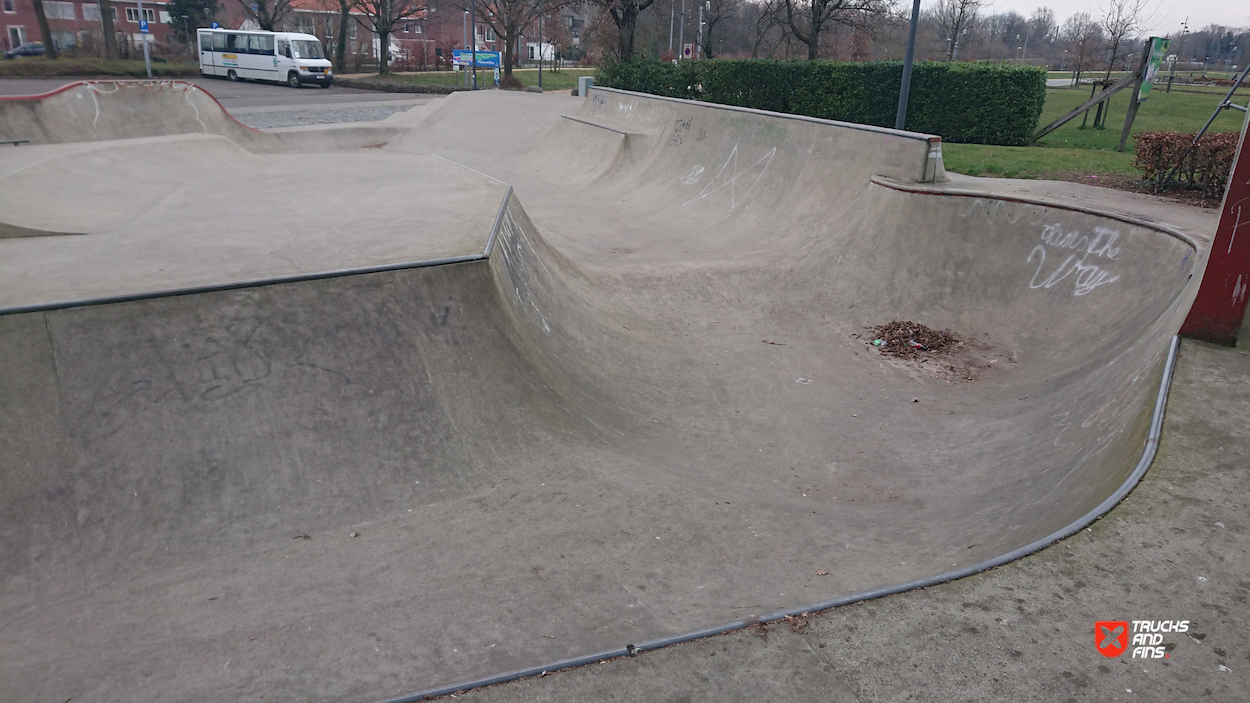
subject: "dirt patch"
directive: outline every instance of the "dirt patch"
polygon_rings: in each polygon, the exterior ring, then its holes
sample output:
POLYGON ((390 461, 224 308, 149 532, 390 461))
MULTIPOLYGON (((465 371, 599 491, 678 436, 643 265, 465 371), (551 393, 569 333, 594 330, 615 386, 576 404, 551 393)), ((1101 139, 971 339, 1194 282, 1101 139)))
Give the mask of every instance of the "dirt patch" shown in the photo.
POLYGON ((1137 177, 1119 174, 1091 174, 1084 172, 1057 171, 1045 173, 1042 178, 1073 182, 1154 196, 1162 200, 1204 208, 1211 209, 1220 207, 1223 194, 1222 188, 1218 193, 1204 193, 1200 190, 1184 188, 1175 184, 1167 190, 1157 193, 1153 190, 1153 185, 1145 184, 1137 177))
POLYGON ((1016 364, 1014 353, 970 337, 963 337, 949 330, 936 330, 922 324, 910 321, 894 321, 868 329, 868 335, 855 335, 894 364, 901 366, 913 374, 941 378, 948 381, 977 381, 999 364, 1016 364))

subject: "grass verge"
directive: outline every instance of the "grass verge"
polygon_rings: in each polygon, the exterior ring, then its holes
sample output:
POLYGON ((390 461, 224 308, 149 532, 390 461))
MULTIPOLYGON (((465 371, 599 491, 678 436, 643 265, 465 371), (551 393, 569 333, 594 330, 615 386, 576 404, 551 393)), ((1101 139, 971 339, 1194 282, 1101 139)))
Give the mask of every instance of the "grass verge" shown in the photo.
MULTIPOLYGON (((51 60, 40 57, 29 57, 19 59, 0 61, 0 77, 124 77, 147 78, 144 60, 121 60, 113 61, 95 58, 60 58, 51 60)), ((154 60, 151 65, 153 77, 176 77, 199 76, 198 64, 154 60)))
MULTIPOLYGON (((594 68, 565 68, 557 71, 543 68, 543 91, 569 90, 576 87, 579 76, 594 76, 594 68)), ((392 80, 404 83, 423 85, 445 85, 450 86, 463 85, 465 73, 453 72, 422 72, 424 73, 393 74, 392 80)), ((538 85, 538 69, 514 69, 512 74, 526 87, 538 85)), ((478 87, 493 87, 493 69, 478 69, 478 87)))
MULTIPOLYGON (((1211 89, 1207 92, 1190 89, 1165 92, 1157 87, 1141 105, 1123 153, 1117 150, 1130 95, 1126 89, 1112 98, 1105 128, 1092 128, 1095 110, 1091 110, 1084 126, 1080 116, 1028 147, 1006 147, 948 143, 943 144, 944 165, 948 171, 976 176, 1069 180, 1132 189, 1142 173, 1133 167, 1135 141, 1132 135, 1147 131, 1196 132, 1206 122, 1227 90, 1211 89)), ((1049 124, 1090 97, 1090 88, 1049 88, 1039 126, 1049 124)), ((1213 132, 1240 132, 1244 117, 1239 111, 1223 110, 1210 127, 1213 132)), ((1250 91, 1237 91, 1242 102, 1250 95, 1250 91)))

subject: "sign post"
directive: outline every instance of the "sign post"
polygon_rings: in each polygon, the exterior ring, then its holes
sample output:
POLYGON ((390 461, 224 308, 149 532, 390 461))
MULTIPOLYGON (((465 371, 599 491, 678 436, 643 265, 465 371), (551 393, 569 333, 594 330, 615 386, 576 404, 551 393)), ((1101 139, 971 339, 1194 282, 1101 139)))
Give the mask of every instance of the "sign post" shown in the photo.
POLYGON ((1250 113, 1247 113, 1229 181, 1224 196, 1220 219, 1209 253, 1204 275, 1196 298, 1179 333, 1184 336, 1230 346, 1235 345, 1245 313, 1250 282, 1250 144, 1247 140, 1247 132, 1250 128, 1250 113))
POLYGON ((148 23, 144 15, 142 0, 136 0, 137 3, 138 15, 143 46, 145 65, 148 79, 152 79, 152 74, 148 40, 149 36, 149 30, 148 23))

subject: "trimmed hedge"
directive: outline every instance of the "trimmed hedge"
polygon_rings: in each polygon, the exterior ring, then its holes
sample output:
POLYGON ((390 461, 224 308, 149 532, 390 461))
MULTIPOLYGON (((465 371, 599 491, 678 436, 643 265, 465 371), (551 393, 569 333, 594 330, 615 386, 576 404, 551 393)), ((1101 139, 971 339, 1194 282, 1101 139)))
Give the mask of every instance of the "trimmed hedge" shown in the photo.
POLYGON ((1180 163, 1174 175, 1175 180, 1185 187, 1202 191, 1205 197, 1216 196, 1224 190, 1231 172, 1240 134, 1236 132, 1226 133, 1206 133, 1191 150, 1195 135, 1176 132, 1145 132, 1135 135, 1136 142, 1134 166, 1144 171, 1144 180, 1160 185, 1158 181, 1174 166, 1180 163))
MULTIPOLYGON (((902 62, 845 63, 824 61, 722 60, 687 61, 676 64, 648 59, 624 63, 607 61, 596 70, 597 85, 644 93, 887 127, 894 126, 902 68, 902 62)), ((935 134, 950 142, 1004 145, 1027 145, 1038 124, 1046 94, 1044 68, 998 64, 942 63, 922 62, 913 65, 906 129, 935 134)))

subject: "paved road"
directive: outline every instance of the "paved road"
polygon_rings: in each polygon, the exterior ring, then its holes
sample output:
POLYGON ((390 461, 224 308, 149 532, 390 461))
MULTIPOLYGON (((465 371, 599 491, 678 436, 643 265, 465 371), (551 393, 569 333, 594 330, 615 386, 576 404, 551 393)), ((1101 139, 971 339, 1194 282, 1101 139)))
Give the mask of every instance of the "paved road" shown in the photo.
MULTIPOLYGON (((205 78, 185 78, 213 95, 232 115, 249 126, 260 129, 299 125, 381 120, 393 114, 429 102, 442 96, 380 93, 335 85, 328 89, 311 87, 295 90, 284 85, 205 78)), ((63 85, 83 79, 75 78, 0 78, 0 95, 36 95, 52 91, 63 85)))

